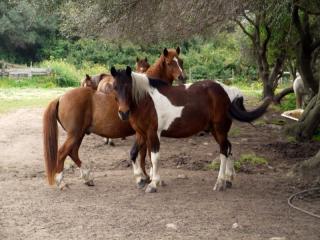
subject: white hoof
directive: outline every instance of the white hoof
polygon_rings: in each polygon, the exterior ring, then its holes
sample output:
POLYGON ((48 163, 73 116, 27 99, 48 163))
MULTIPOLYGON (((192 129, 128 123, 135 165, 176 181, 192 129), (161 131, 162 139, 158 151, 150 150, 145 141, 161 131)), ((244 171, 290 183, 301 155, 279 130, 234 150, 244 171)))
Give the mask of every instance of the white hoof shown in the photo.
POLYGON ((218 179, 213 189, 215 191, 222 191, 226 190, 227 185, 225 180, 221 179, 218 179))

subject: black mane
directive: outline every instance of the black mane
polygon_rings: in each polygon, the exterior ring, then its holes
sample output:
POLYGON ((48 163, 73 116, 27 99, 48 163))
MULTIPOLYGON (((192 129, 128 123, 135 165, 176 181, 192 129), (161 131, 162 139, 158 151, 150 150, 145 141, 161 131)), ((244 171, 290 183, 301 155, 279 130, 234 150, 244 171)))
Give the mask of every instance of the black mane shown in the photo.
POLYGON ((153 88, 158 88, 164 86, 169 86, 169 85, 168 83, 164 81, 159 79, 149 78, 148 77, 150 86, 155 87, 153 88))

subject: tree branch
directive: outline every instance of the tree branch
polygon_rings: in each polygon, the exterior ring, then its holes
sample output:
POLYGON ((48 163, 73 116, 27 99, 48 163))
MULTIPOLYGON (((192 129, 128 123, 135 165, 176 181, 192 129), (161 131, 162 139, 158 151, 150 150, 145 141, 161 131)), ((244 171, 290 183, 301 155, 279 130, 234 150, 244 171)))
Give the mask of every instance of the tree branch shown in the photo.
POLYGON ((236 19, 233 20, 240 26, 240 27, 244 33, 248 36, 249 36, 249 37, 254 43, 255 39, 254 36, 246 30, 242 23, 238 20, 236 19))

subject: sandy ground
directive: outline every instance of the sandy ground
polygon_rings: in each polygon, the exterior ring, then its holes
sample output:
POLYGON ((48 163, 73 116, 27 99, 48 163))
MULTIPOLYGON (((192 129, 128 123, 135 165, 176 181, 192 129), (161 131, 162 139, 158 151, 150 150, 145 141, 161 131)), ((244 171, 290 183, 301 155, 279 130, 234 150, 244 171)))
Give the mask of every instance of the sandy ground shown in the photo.
MULTIPOLYGON (((233 188, 223 192, 212 191, 218 172, 206 170, 208 163, 218 156, 218 147, 211 136, 197 136, 187 139, 163 139, 161 147, 161 176, 168 185, 159 188, 157 193, 149 194, 136 188, 131 168, 127 161, 132 137, 125 140, 116 140, 116 147, 105 146, 100 137, 92 135, 85 137, 80 153, 81 160, 94 168, 95 187, 87 187, 80 181, 78 170, 68 169, 65 180, 70 184, 70 189, 62 191, 47 185, 45 177, 42 153, 42 109, 21 109, 1 116, 0 118, 0 239, 220 239, 243 239, 247 240, 268 239, 272 237, 284 237, 288 239, 320 239, 320 221, 288 207, 287 198, 294 192, 298 191, 294 183, 286 177, 286 173, 292 164, 313 155, 320 147, 316 144, 287 143, 279 133, 280 129, 276 126, 259 126, 253 127, 247 124, 235 123, 234 132, 230 138, 233 145, 233 154, 236 159, 241 153, 254 152, 267 158, 270 166, 262 169, 256 169, 237 174, 233 188), (181 179, 179 175, 187 177, 181 179)), ((61 142, 64 136, 60 128, 61 142)))

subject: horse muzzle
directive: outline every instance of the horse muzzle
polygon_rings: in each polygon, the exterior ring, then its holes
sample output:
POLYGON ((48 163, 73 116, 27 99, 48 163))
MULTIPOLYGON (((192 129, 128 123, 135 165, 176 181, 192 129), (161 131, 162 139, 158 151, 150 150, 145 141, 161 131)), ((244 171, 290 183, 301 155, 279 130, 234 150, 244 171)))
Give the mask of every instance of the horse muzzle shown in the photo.
POLYGON ((129 119, 130 111, 131 110, 129 110, 125 112, 121 111, 118 111, 118 115, 121 120, 123 121, 127 121, 129 119))
POLYGON ((185 84, 187 79, 186 75, 182 74, 184 75, 179 75, 178 80, 180 84, 185 84))

